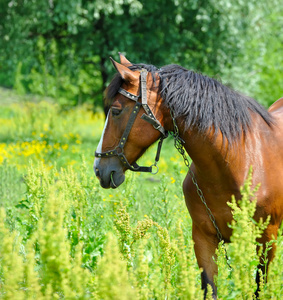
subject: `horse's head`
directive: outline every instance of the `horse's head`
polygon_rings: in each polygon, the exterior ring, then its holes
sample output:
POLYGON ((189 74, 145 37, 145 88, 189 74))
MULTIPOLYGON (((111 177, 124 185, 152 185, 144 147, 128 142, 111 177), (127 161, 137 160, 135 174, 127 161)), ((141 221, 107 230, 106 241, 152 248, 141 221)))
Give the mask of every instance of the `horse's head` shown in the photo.
POLYGON ((99 178, 101 186, 105 188, 115 188, 122 184, 125 178, 124 172, 128 169, 135 171, 148 172, 152 172, 152 167, 141 167, 136 164, 136 160, 141 157, 145 150, 159 138, 162 139, 168 135, 164 128, 164 122, 169 111, 164 106, 159 95, 159 78, 156 72, 149 72, 138 65, 132 65, 124 56, 120 55, 121 64, 111 60, 118 73, 106 90, 106 100, 110 105, 110 107, 101 138, 95 154, 94 170, 97 177, 99 178))

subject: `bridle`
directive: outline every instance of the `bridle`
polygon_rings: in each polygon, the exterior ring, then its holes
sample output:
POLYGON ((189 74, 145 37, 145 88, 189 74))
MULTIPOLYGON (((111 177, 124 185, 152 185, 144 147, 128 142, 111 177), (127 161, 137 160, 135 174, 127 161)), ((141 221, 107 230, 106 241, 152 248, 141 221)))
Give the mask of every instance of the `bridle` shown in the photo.
POLYGON ((137 172, 149 172, 153 174, 157 174, 158 170, 157 164, 159 160, 163 140, 168 137, 168 133, 156 118, 152 111, 147 103, 147 92, 146 81, 148 70, 142 69, 140 73, 140 95, 135 95, 129 92, 122 88, 119 88, 118 92, 129 99, 135 102, 135 104, 130 116, 128 122, 120 140, 118 145, 112 150, 107 151, 99 153, 95 151, 95 157, 100 158, 109 158, 114 156, 118 156, 123 165, 132 171, 137 172), (144 166, 140 166, 135 162, 132 164, 129 163, 124 153, 124 147, 127 141, 130 132, 136 118, 142 106, 145 112, 141 117, 144 120, 151 124, 156 130, 160 131, 161 135, 158 145, 154 164, 148 167, 144 166), (141 97, 141 102, 138 101, 141 97), (154 166, 157 169, 153 170, 154 166))

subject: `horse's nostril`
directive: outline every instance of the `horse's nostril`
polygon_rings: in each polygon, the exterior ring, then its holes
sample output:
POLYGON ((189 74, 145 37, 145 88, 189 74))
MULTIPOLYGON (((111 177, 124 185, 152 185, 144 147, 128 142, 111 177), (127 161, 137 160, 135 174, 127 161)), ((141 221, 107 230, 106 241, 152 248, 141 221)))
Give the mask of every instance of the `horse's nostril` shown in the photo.
POLYGON ((95 168, 95 174, 98 178, 100 174, 100 173, 98 168, 95 168))

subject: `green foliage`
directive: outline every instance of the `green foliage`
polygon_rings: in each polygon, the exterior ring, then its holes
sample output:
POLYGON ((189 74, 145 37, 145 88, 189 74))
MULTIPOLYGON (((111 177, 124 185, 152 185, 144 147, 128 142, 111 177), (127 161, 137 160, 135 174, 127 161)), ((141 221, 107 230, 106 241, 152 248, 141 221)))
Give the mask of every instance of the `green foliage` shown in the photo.
MULTIPOLYGON (((255 194, 259 187, 252 188, 252 169, 251 167, 247 180, 241 190, 242 197, 238 202, 233 195, 232 200, 228 205, 232 208, 233 219, 231 226, 233 232, 231 238, 231 242, 227 248, 228 250, 229 263, 231 269, 227 268, 226 255, 223 245, 220 245, 217 251, 218 258, 217 262, 219 270, 217 281, 219 294, 223 295, 223 299, 254 299, 254 293, 256 289, 255 276, 258 264, 260 266, 260 257, 262 253, 260 246, 256 240, 261 237, 269 222, 269 216, 264 222, 261 218, 257 223, 253 218, 256 207, 256 199, 255 194)), ((279 271, 274 273, 271 270, 269 273, 268 284, 263 284, 266 278, 261 278, 262 282, 261 288, 260 299, 279 299, 282 292, 281 288, 276 287, 276 292, 274 293, 271 286, 275 282, 279 283, 282 279, 283 273, 279 271)), ((278 241, 270 241, 272 242, 282 244, 282 232, 279 231, 278 241)), ((271 264, 270 269, 278 263, 274 260, 271 264)), ((283 255, 277 252, 277 259, 283 255)))
POLYGON ((12 299, 13 296, 19 299, 24 299, 24 292, 25 291, 21 290, 23 279, 24 281, 23 272, 23 263, 22 258, 19 254, 20 248, 20 242, 18 239, 16 232, 10 233, 9 231, 4 225, 6 215, 5 214, 5 210, 1 207, 0 214, 0 226, 1 246, 0 250, 1 264, 1 293, 4 289, 5 296, 4 299, 12 299), (14 271, 17 270, 17 272, 14 271))
MULTIPOLYGON (((283 46, 282 39, 283 39, 282 32, 283 21, 282 17, 283 11, 283 7, 280 0, 274 0, 270 1, 255 1, 249 2, 249 10, 244 19, 250 23, 245 34, 247 37, 241 37, 241 46, 244 51, 241 51, 230 68, 223 67, 223 79, 229 82, 237 89, 253 97, 266 106, 270 105, 283 95, 282 80, 282 68, 283 64, 282 57, 283 46)), ((229 6, 228 2, 226 8, 229 9, 229 15, 227 12, 227 17, 230 17, 230 9, 235 6, 229 6)), ((224 4, 226 1, 221 1, 220 5, 224 4)), ((236 33, 241 35, 241 32, 236 33)))
POLYGON ((201 272, 196 266, 196 262, 194 256, 194 252, 193 243, 191 243, 187 246, 185 242, 184 237, 183 231, 181 227, 181 223, 178 224, 177 231, 178 236, 175 247, 178 265, 177 268, 179 269, 177 274, 176 283, 177 295, 179 299, 203 299, 203 292, 199 288, 200 284, 197 279, 201 272))
POLYGON ((101 260, 98 262, 97 271, 97 277, 96 282, 98 299, 130 299, 138 299, 135 291, 130 284, 128 275, 127 270, 127 266, 126 262, 121 259, 119 250, 117 242, 113 236, 109 235, 107 244, 105 248, 105 253, 101 260))
POLYGON ((260 1, 234 1, 168 0, 165 5, 163 0, 128 0, 120 1, 116 0, 102 1, 58 0, 54 1, 36 0, 11 1, 2 0, 0 8, 0 52, 0 84, 9 87, 14 87, 20 94, 28 92, 52 97, 62 104, 78 104, 88 101, 94 102, 95 106, 102 105, 102 92, 107 85, 114 71, 109 60, 109 56, 117 57, 119 51, 127 53, 131 61, 152 63, 158 66, 174 63, 212 75, 222 76, 225 81, 230 81, 233 86, 257 98, 263 103, 270 104, 282 95, 281 79, 282 69, 282 6, 280 0, 260 1))
POLYGON ((282 284, 283 270, 282 261, 283 253, 282 249, 283 241, 283 228, 282 224, 280 230, 279 228, 278 236, 276 241, 272 241, 275 245, 277 248, 277 253, 269 268, 268 281, 263 285, 261 290, 260 297, 263 299, 280 299, 283 297, 282 284))
POLYGON ((232 208, 233 219, 231 226, 233 233, 231 237, 231 244, 229 248, 232 254, 231 264, 233 268, 232 276, 234 284, 234 296, 248 299, 252 299, 256 287, 255 285, 254 274, 255 268, 260 264, 259 255, 262 253, 257 253, 257 245, 256 240, 261 237, 269 222, 270 218, 264 221, 261 219, 257 224, 253 219, 256 208, 256 201, 255 194, 259 187, 259 186, 254 189, 251 189, 252 181, 252 168, 244 185, 241 190, 242 199, 237 203, 235 197, 232 197, 232 202, 227 204, 232 208))

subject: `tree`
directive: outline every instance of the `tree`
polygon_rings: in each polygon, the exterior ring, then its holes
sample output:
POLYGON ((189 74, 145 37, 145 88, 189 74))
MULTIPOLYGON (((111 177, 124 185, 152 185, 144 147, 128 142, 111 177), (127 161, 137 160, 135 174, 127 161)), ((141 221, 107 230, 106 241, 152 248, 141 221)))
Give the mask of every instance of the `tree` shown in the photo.
POLYGON ((204 72, 210 75, 223 75, 227 78, 232 78, 230 71, 237 60, 239 65, 244 58, 247 45, 248 33, 253 34, 253 25, 264 5, 257 5, 258 1, 190 0, 87 0, 2 0, 0 10, 0 34, 3 38, 0 42, 0 84, 8 86, 22 85, 25 90, 79 103, 91 98, 95 100, 96 105, 102 103, 102 93, 114 72, 108 56, 117 56, 118 50, 128 55, 132 62, 145 62, 160 66, 171 63, 178 63, 188 68, 204 72))

